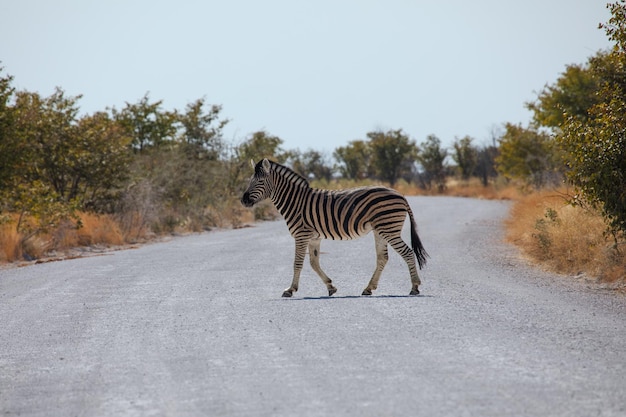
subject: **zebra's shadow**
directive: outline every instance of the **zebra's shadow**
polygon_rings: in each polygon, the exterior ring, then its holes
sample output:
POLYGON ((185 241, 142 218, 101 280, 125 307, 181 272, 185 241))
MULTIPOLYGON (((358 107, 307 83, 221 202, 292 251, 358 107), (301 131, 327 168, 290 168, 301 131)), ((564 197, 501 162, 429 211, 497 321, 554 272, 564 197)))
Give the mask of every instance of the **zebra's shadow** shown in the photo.
POLYGON ((299 297, 283 298, 283 300, 290 301, 319 301, 336 299, 340 300, 341 299, 384 299, 407 298, 431 298, 435 296, 431 295, 425 295, 419 294, 421 295, 373 295, 369 296, 353 295, 336 296, 336 295, 331 296, 307 297, 299 297))

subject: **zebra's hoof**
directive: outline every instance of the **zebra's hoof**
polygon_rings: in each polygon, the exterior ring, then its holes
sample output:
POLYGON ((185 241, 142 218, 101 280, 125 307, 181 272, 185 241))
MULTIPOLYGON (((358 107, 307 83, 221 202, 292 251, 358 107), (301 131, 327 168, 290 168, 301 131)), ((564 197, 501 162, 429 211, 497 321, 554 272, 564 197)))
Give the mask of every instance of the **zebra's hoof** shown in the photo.
POLYGON ((365 289, 362 293, 361 295, 364 296, 370 296, 372 295, 372 291, 369 289, 365 289))
POLYGON ((282 297, 292 297, 293 294, 292 291, 289 290, 285 290, 282 295, 282 297))
POLYGON ((416 288, 414 288, 410 293, 411 296, 416 296, 420 294, 419 290, 416 288))
POLYGON ((337 292, 337 288, 333 287, 329 288, 328 292, 329 296, 331 296, 337 292))

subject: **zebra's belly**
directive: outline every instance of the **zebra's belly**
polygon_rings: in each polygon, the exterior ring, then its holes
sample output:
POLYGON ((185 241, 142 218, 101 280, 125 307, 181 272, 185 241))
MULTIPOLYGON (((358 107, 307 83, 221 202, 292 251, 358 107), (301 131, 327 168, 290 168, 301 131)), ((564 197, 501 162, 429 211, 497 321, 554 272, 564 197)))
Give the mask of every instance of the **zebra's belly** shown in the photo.
POLYGON ((372 227, 369 222, 363 224, 356 229, 352 229, 348 231, 344 230, 340 230, 339 232, 332 230, 315 230, 318 239, 319 238, 333 240, 351 240, 356 239, 362 237, 366 235, 372 231, 372 227))

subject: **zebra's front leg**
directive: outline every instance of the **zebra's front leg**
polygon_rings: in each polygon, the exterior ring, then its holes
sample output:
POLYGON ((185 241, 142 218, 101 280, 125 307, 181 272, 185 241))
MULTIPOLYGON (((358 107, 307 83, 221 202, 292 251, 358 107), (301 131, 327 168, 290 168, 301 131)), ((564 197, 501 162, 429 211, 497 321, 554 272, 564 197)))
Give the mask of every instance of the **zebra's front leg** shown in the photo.
POLYGON ((331 296, 338 290, 332 284, 332 280, 327 276, 321 268, 319 262, 320 251, 320 247, 321 239, 314 239, 309 242, 309 256, 311 265, 313 269, 320 277, 327 287, 329 296, 331 296))
POLYGON ((308 242, 308 239, 296 239, 295 244, 295 248, 294 269, 292 283, 290 287, 283 291, 282 297, 290 297, 298 290, 299 282, 300 275, 302 270, 308 242))

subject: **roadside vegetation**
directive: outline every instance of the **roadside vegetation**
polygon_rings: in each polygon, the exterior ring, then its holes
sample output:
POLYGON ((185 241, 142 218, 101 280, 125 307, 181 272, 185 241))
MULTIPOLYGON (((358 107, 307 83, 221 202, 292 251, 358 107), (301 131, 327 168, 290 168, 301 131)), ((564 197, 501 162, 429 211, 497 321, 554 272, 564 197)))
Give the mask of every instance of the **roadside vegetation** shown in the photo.
POLYGON ((455 195, 467 197, 516 200, 508 224, 509 238, 531 258, 561 273, 590 275, 612 281, 623 280, 626 273, 625 245, 626 215, 626 5, 623 0, 607 5, 613 17, 601 26, 615 46, 609 51, 599 51, 585 63, 568 65, 556 81, 545 86, 527 106, 534 118, 527 126, 511 123, 494 126, 489 138, 456 137, 448 149, 433 133, 418 141, 402 129, 366 132, 362 138, 349 140, 330 154, 313 149, 285 149, 283 139, 261 130, 238 140, 227 141, 221 132, 230 120, 222 115, 222 108, 200 97, 182 109, 165 109, 163 102, 147 95, 119 109, 111 107, 89 115, 80 112, 80 96, 70 97, 59 87, 50 97, 13 88, 13 77, 0 69, 0 262, 27 261, 60 254, 77 247, 97 248, 132 244, 172 234, 202 231, 217 227, 240 227, 255 220, 275 218, 276 214, 269 203, 247 211, 238 200, 251 172, 249 161, 267 157, 288 165, 322 188, 341 188, 371 184, 386 184, 408 195, 455 195))
POLYGON ((626 274, 626 252, 615 245, 623 245, 623 239, 615 240, 613 236, 607 235, 607 223, 598 210, 591 207, 571 204, 572 195, 566 190, 553 189, 541 191, 524 196, 514 203, 507 221, 507 239, 518 246, 528 257, 552 271, 564 274, 578 276, 601 283, 623 285, 626 274))

